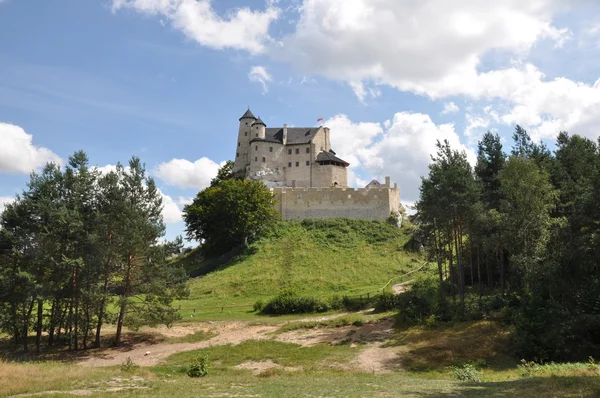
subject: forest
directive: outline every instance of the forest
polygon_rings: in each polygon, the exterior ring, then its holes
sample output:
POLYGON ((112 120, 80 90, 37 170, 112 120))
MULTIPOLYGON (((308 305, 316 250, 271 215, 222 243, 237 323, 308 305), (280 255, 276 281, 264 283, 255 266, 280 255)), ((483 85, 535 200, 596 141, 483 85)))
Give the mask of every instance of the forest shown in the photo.
POLYGON ((537 361, 579 360, 600 354, 600 188, 600 144, 583 137, 562 132, 557 136, 556 147, 552 152, 545 144, 534 142, 526 131, 518 125, 514 131, 512 148, 507 153, 499 135, 487 132, 478 143, 476 165, 472 167, 465 152, 453 149, 448 142, 437 142, 437 154, 432 157, 428 175, 422 178, 415 222, 419 227, 418 235, 425 247, 430 260, 437 265, 438 284, 434 284, 435 297, 427 308, 432 317, 440 320, 498 315, 502 321, 513 326, 511 340, 516 356, 537 361))
POLYGON ((32 173, 26 188, 13 203, 8 204, 0 217, 0 330, 11 336, 15 344, 22 344, 24 351, 28 352, 28 334, 34 332, 36 351, 40 352, 43 332, 48 346, 66 346, 73 350, 101 346, 103 324, 116 324, 116 338, 110 344, 118 346, 121 342, 123 326, 134 328, 144 325, 169 324, 180 317, 172 304, 175 299, 185 297, 187 276, 182 268, 168 265, 167 258, 181 250, 182 241, 167 242, 162 240, 165 230, 161 214, 163 197, 152 179, 147 177, 145 169, 139 158, 133 157, 127 166, 117 165, 114 170, 106 173, 91 167, 85 152, 75 152, 64 169, 50 162, 38 173, 32 173))

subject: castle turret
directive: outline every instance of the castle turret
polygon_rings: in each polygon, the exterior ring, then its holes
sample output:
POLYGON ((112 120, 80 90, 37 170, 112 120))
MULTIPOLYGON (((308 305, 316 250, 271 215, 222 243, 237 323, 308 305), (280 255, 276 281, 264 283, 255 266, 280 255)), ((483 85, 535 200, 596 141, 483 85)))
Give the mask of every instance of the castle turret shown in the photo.
POLYGON ((252 132, 253 138, 265 139, 266 129, 266 124, 260 118, 256 119, 252 125, 252 132))
POLYGON ((248 109, 239 120, 240 124, 239 125, 238 137, 236 151, 236 155, 233 170, 232 170, 234 174, 244 174, 250 163, 249 159, 250 141, 254 136, 252 133, 252 125, 256 120, 256 118, 248 107, 248 109))

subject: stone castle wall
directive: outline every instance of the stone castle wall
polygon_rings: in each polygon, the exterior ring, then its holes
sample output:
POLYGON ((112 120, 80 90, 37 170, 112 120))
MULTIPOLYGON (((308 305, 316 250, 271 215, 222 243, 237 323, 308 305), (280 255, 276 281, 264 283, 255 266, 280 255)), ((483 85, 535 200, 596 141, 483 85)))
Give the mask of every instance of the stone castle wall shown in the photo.
POLYGON ((283 220, 288 221, 310 219, 351 218, 373 220, 385 220, 393 213, 398 213, 400 208, 400 198, 397 184, 392 187, 382 185, 381 187, 356 189, 352 188, 275 188, 271 189, 277 200, 277 208, 281 214, 283 220))

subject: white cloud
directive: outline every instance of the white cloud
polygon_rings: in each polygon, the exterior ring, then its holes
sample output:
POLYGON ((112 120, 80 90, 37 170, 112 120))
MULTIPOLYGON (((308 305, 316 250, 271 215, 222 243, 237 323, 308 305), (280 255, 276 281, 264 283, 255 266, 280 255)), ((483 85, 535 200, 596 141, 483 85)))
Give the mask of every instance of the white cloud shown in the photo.
MULTIPOLYGON (((6 197, 0 196, 0 215, 4 210, 6 205, 13 202, 17 198, 13 197, 6 197)), ((1 4, 1 0, 0 2, 1 4)))
POLYGON ((35 169, 42 167, 48 162, 54 162, 61 165, 60 157, 47 148, 39 147, 34 145, 32 135, 26 133, 24 129, 16 125, 0 122, 0 172, 21 173, 29 173, 35 169))
POLYGON ((203 157, 193 162, 183 159, 173 159, 168 162, 159 164, 155 172, 157 177, 169 185, 177 186, 181 188, 186 188, 205 189, 210 183, 211 179, 217 175, 220 165, 208 158, 203 157))
POLYGON ((354 93, 361 103, 366 104, 366 99, 370 97, 373 99, 381 96, 381 91, 376 88, 366 87, 362 81, 355 81, 353 82, 349 82, 349 84, 352 89, 354 93))
POLYGON ((444 107, 442 111, 442 114, 449 114, 456 113, 460 111, 460 107, 458 106, 453 102, 446 102, 445 104, 444 102, 444 107))
POLYGON ((174 28, 181 31, 189 38, 204 46, 219 49, 229 48, 248 51, 252 53, 259 53, 264 51, 266 43, 272 40, 269 35, 269 28, 272 22, 278 18, 280 10, 271 4, 263 11, 252 10, 247 7, 230 10, 225 19, 216 13, 211 4, 211 0, 112 0, 112 7, 113 11, 127 8, 143 14, 161 17, 169 21, 174 28))
POLYGON ((474 151, 462 143, 453 124, 436 125, 427 114, 401 112, 395 114, 390 123, 354 123, 346 115, 338 115, 324 123, 331 128, 332 142, 336 151, 340 157, 350 162, 355 167, 349 169, 349 180, 359 186, 364 186, 363 182, 372 178, 382 178, 389 175, 399 185, 402 200, 415 201, 419 195, 420 177, 428 174, 428 165, 431 160, 431 155, 436 153, 435 144, 437 140, 448 140, 453 149, 466 151, 469 161, 474 165, 476 158, 474 151), (356 176, 365 172, 370 174, 356 176))
POLYGON ((262 85, 263 93, 264 94, 268 92, 268 83, 272 82, 272 77, 264 66, 253 66, 250 71, 248 75, 250 81, 253 82, 259 83, 262 85))
POLYGON ((162 201, 163 207, 162 213, 164 222, 168 224, 177 222, 182 220, 182 212, 179 206, 174 199, 159 190, 162 197, 162 201))
POLYGON ((475 74, 483 56, 492 50, 507 52, 518 57, 525 55, 538 40, 545 38, 559 42, 569 36, 569 31, 552 26, 552 17, 568 0, 538 0, 534 2, 511 0, 490 3, 477 0, 458 0, 450 2, 445 0, 402 1, 392 0, 360 0, 342 3, 338 0, 304 0, 299 23, 295 32, 282 39, 282 48, 277 55, 305 71, 351 82, 369 80, 437 97, 437 89, 433 83, 457 79, 461 80, 465 76, 475 74))

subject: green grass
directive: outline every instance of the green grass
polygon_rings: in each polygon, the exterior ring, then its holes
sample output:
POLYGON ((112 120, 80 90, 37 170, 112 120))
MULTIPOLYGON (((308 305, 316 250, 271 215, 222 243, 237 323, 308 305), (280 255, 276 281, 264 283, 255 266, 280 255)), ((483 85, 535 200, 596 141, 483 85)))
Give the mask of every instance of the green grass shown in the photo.
POLYGON ((244 371, 232 368, 245 362, 253 361, 257 362, 270 361, 285 367, 300 367, 305 371, 311 372, 327 367, 327 364, 347 364, 357 352, 357 349, 351 349, 344 345, 336 346, 323 344, 310 347, 302 347, 296 344, 265 340, 249 340, 234 346, 230 345, 216 346, 199 350, 177 353, 168 358, 166 367, 162 368, 168 370, 177 367, 186 366, 199 355, 207 354, 211 362, 212 374, 230 373, 243 373, 244 371))
MULTIPOLYGON (((353 369, 353 361, 365 346, 342 344, 333 346, 325 344, 303 347, 294 344, 263 340, 250 340, 237 345, 214 346, 200 350, 177 353, 166 359, 162 365, 151 368, 135 368, 125 371, 118 366, 106 368, 90 368, 58 362, 0 363, 0 396, 44 392, 44 396, 67 397, 73 392, 88 392, 100 397, 119 396, 129 397, 164 396, 177 396, 181 398, 201 396, 259 396, 263 397, 296 396, 356 397, 375 396, 391 397, 454 396, 477 397, 600 397, 599 367, 595 362, 531 365, 524 371, 522 364, 505 351, 508 328, 494 322, 481 321, 439 325, 436 329, 417 327, 398 329, 383 346, 397 352, 401 369, 388 374, 374 374, 353 369), (469 363, 481 370, 482 383, 459 382, 453 378, 450 366, 469 363), (196 356, 208 354, 211 361, 209 373, 205 378, 191 378, 186 375, 186 367, 196 356), (235 368, 241 363, 270 361, 280 366, 254 374, 252 370, 235 368), (126 389, 115 393, 114 387, 126 389)), ((344 324, 352 320, 354 316, 345 316, 334 321, 344 324)), ((362 315, 362 321, 376 315, 362 315)), ((332 321, 326 327, 334 327, 336 322, 332 321)))
MULTIPOLYGON (((190 298, 178 302, 184 319, 214 319, 253 318, 252 305, 258 300, 266 301, 282 289, 293 288, 301 294, 328 297, 334 295, 359 295, 379 290, 392 278, 422 265, 421 255, 403 249, 410 238, 409 231, 398 229, 384 222, 340 219, 336 220, 306 221, 299 223, 281 223, 270 236, 256 243, 244 253, 235 257, 215 270, 201 277, 193 278, 190 282, 190 298)), ((195 268, 201 268, 210 260, 202 260, 195 250, 180 259, 182 265, 191 271, 195 268)))

